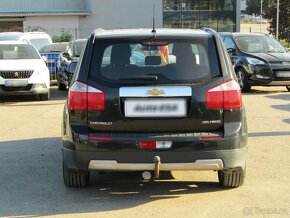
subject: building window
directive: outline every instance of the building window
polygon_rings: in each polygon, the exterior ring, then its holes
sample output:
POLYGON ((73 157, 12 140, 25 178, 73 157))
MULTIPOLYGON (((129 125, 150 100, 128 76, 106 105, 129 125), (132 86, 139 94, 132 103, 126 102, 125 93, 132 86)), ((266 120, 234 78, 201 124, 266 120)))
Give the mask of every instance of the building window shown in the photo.
POLYGON ((23 30, 23 21, 10 21, 5 19, 3 22, 0 17, 0 32, 22 32, 23 30))
POLYGON ((164 27, 173 28, 189 28, 193 29, 205 27, 209 27, 214 29, 218 31, 225 31, 236 32, 236 16, 237 0, 163 0, 163 7, 164 27))

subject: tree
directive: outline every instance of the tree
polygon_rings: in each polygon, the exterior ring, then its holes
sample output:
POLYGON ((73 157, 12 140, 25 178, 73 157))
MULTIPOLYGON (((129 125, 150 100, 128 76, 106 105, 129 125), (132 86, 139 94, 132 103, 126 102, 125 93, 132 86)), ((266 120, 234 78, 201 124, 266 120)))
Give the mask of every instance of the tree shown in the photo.
MULTIPOLYGON (((252 14, 259 14, 260 16, 261 12, 261 0, 247 0, 246 3, 247 4, 246 13, 251 15, 252 14)), ((263 2, 263 8, 262 8, 263 10, 262 15, 265 15, 266 12, 268 7, 269 1, 270 0, 262 0, 263 2)))
POLYGON ((71 33, 67 32, 65 32, 60 35, 59 36, 55 35, 52 37, 52 40, 54 43, 59 42, 67 42, 71 41, 73 37, 71 33))
MULTIPOLYGON (((279 10, 280 8, 279 17, 279 39, 289 40, 288 37, 289 37, 288 33, 290 30, 290 0, 280 0, 279 10)), ((277 12, 277 0, 270 0, 269 2, 269 6, 265 17, 270 20, 269 33, 275 36, 276 36, 276 32, 277 12)))
POLYGON ((247 5, 246 12, 248 14, 255 14, 259 13, 260 9, 260 0, 248 0, 246 1, 247 5))

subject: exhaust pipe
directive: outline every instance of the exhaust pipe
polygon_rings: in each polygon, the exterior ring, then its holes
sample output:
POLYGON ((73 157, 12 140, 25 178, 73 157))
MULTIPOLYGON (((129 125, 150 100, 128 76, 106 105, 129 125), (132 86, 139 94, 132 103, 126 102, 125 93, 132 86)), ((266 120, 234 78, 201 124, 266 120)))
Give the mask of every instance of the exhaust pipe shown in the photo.
POLYGON ((150 180, 152 176, 150 172, 148 171, 144 171, 142 174, 143 180, 150 180))

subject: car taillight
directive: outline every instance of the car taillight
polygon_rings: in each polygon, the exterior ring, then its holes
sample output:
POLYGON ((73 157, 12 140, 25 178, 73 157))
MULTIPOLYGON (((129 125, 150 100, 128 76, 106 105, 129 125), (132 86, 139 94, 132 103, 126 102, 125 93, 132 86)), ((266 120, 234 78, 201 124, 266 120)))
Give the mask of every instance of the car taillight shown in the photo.
POLYGON ((104 110, 104 104, 105 98, 104 94, 105 93, 100 90, 83 83, 78 81, 75 81, 71 87, 70 87, 68 95, 68 106, 70 110, 104 110))
POLYGON ((104 103, 105 99, 104 92, 102 92, 102 91, 90 86, 88 86, 88 110, 104 110, 104 103))
POLYGON ((208 90, 206 94, 206 103, 207 109, 240 109, 242 106, 242 98, 241 94, 240 87, 236 81, 234 80, 229 80, 227 81, 222 83, 208 90))

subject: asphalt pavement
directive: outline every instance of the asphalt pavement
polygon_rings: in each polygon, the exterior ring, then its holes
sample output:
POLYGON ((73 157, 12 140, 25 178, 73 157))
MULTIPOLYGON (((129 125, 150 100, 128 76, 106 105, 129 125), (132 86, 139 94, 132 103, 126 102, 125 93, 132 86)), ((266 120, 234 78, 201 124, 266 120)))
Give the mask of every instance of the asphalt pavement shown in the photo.
POLYGON ((285 87, 256 87, 252 93, 243 95, 248 117, 249 141, 249 156, 247 164, 247 176, 244 186, 234 189, 224 189, 219 186, 216 172, 174 172, 163 174, 160 180, 152 182, 142 181, 140 173, 131 172, 105 173, 93 173, 88 188, 72 189, 65 187, 62 180, 61 141, 60 131, 62 112, 67 93, 52 87, 51 101, 39 101, 33 97, 0 97, 0 217, 38 217, 42 216, 67 217, 193 217, 290 217, 290 109, 290 93, 286 91, 285 87))

